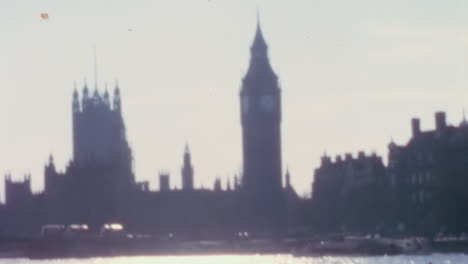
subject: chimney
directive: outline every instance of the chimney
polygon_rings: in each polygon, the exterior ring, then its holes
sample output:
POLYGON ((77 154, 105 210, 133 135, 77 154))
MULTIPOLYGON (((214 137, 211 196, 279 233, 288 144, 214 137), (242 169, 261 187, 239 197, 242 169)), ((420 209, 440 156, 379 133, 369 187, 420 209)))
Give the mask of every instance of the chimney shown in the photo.
POLYGON ((414 137, 420 134, 421 130, 420 129, 420 119, 418 118, 414 118, 411 120, 412 128, 412 136, 414 137))
POLYGON ((170 178, 169 173, 164 172, 160 172, 159 177, 159 187, 160 191, 165 191, 163 192, 170 191, 170 178))
POLYGON ((337 155, 335 159, 336 164, 337 163, 339 163, 343 160, 342 159, 340 155, 337 155))
POLYGON ((350 153, 345 153, 345 161, 351 161, 352 159, 352 154, 350 153))
POLYGON ((435 115, 436 126, 436 130, 439 131, 444 130, 446 127, 446 119, 445 112, 436 112, 435 115))
POLYGON ((358 158, 360 159, 364 159, 365 157, 365 153, 363 151, 359 151, 358 154, 358 158))

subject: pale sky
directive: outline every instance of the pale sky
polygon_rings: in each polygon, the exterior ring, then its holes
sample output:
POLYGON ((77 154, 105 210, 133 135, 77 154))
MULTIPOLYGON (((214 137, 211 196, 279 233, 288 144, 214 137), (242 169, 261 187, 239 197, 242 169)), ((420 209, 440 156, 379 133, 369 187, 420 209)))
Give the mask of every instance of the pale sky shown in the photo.
MULTIPOLYGON (((189 144, 192 154, 196 186, 212 187, 215 177, 221 177, 224 185, 227 178, 239 172, 242 166, 239 97, 240 84, 249 60, 249 52, 256 26, 256 11, 258 7, 265 38, 268 44, 271 63, 280 80, 282 91, 283 119, 282 126, 283 168, 290 167, 293 185, 301 195, 309 194, 314 169, 320 165, 320 157, 324 151, 333 156, 362 150, 369 154, 373 151, 387 159, 387 145, 392 137, 398 145, 406 143, 410 135, 410 118, 421 117, 423 130, 434 128, 434 111, 446 110, 449 124, 459 124, 463 109, 468 107, 468 2, 464 0, 396 0, 388 1, 366 0, 293 0, 289 1, 257 0, 184 0, 161 1, 153 0, 85 0, 75 1, 53 0, 0 0, 0 162, 0 174, 11 172, 14 179, 21 179, 26 172, 31 172, 35 192, 43 189, 43 167, 50 153, 54 155, 57 167, 62 171, 71 157, 71 102, 74 80, 81 88, 85 77, 90 85, 94 83, 93 46, 97 46, 99 91, 103 91, 105 81, 113 88, 116 77, 121 88, 123 112, 129 141, 133 150, 137 181, 149 180, 153 189, 159 189, 157 178, 159 170, 171 171, 171 186, 180 186, 180 172, 185 142, 189 144), (42 20, 40 13, 49 13, 49 20, 42 20)), ((3 180, 0 191, 3 197, 3 180)))

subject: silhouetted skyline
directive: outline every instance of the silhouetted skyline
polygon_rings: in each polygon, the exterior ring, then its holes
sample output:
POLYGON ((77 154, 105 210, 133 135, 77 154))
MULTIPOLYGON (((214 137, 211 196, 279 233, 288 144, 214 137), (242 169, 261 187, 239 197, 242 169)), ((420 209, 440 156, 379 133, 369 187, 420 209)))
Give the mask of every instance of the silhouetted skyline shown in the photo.
MULTIPOLYGON (((392 136, 397 143, 405 143, 411 134, 407 121, 416 115, 423 120, 431 120, 434 111, 447 111, 448 123, 460 123, 463 108, 468 105, 468 46, 467 17, 468 3, 457 1, 430 1, 378 3, 368 0, 355 2, 299 1, 294 3, 237 1, 232 3, 213 1, 172 1, 164 4, 142 1, 60 3, 47 0, 22 6, 5 2, 0 3, 1 57, 0 119, 3 125, 0 133, 0 174, 11 172, 13 178, 19 178, 30 171, 34 190, 42 189, 42 168, 53 153, 60 171, 72 156, 70 99, 74 79, 81 87, 86 76, 89 86, 93 85, 93 46, 97 46, 98 56, 99 90, 104 92, 105 82, 112 88, 117 77, 124 93, 123 113, 128 130, 127 137, 135 155, 137 180, 150 180, 156 190, 159 170, 170 170, 172 185, 181 186, 179 176, 182 152, 187 141, 190 145, 196 177, 195 186, 210 187, 217 176, 225 181, 241 170, 241 137, 239 100, 240 80, 247 70, 249 51, 256 22, 255 11, 258 3, 265 37, 270 46, 272 66, 280 77, 284 121, 282 125, 283 175, 287 163, 291 171, 291 181, 301 194, 310 192, 310 181, 324 151, 332 155, 364 149, 368 154, 373 150, 386 157, 386 146, 392 136), (43 12, 50 14, 47 20, 40 18, 43 12)), ((433 128, 432 122, 422 122, 422 130, 433 128)))
MULTIPOLYGON (((250 49, 249 67, 242 79, 238 97, 241 130, 243 167, 240 175, 233 174, 229 176, 234 182, 234 189, 229 188, 226 180, 224 192, 220 176, 213 180, 213 189, 200 188, 193 183, 197 181, 197 167, 187 143, 183 152, 179 178, 175 173, 172 178, 182 180, 182 188, 170 184, 171 177, 163 171, 159 176, 162 191, 151 191, 148 181, 139 179, 133 165, 138 159, 133 156, 132 145, 128 141, 121 87, 116 81, 113 89, 105 86, 104 92, 100 92, 98 78, 91 89, 85 81, 80 88, 75 84, 69 109, 72 116, 72 138, 73 154, 64 171, 58 170, 52 154, 44 167, 44 192, 31 191, 31 174, 27 173, 22 181, 15 180, 9 172, 5 176, 5 204, 0 205, 2 233, 9 235, 32 235, 45 224, 60 223, 86 223, 94 233, 107 223, 122 223, 131 232, 156 235, 161 238, 199 239, 260 237, 272 238, 341 232, 399 234, 433 236, 440 232, 465 233, 468 227, 460 219, 468 219, 468 214, 464 214, 467 197, 465 188, 468 146, 468 128, 465 116, 458 124, 450 125, 445 112, 435 112, 435 130, 421 129, 420 118, 411 119, 412 136, 402 144, 396 144, 393 138, 388 144, 388 167, 384 163, 381 155, 359 151, 357 157, 348 152, 333 159, 325 152, 321 158, 321 166, 315 169, 311 199, 301 199, 290 183, 292 178, 288 167, 284 176, 282 166, 282 123, 292 117, 283 115, 282 95, 288 88, 281 85, 280 76, 270 62, 269 44, 257 19, 256 31, 250 49)), ((217 163, 219 152, 211 158, 209 165, 217 163)), ((152 117, 149 111, 140 117, 152 117)), ((206 146, 216 142, 211 139, 206 146)), ((37 135, 32 129, 29 135, 37 135)))

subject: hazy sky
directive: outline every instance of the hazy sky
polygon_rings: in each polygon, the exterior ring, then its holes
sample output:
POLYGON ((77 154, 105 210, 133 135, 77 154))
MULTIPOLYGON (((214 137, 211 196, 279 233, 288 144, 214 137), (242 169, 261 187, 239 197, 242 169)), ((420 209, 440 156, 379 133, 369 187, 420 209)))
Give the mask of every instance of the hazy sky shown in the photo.
MULTIPOLYGON (((256 9, 259 8, 264 35, 268 43, 271 62, 281 81, 283 107, 282 138, 284 168, 288 165, 292 175, 292 182, 300 194, 309 194, 314 168, 318 167, 323 151, 333 156, 347 152, 375 151, 386 160, 387 146, 392 136, 397 144, 406 143, 410 135, 410 117, 422 117, 422 129, 434 129, 434 111, 446 110, 449 124, 458 124, 468 103, 468 2, 464 0, 352 0, 255 1, 249 0, 165 0, 86 0, 74 1, 52 0, 0 0, 0 168, 0 173, 12 172, 13 178, 20 179, 25 172, 32 172, 33 190, 41 190, 43 185, 43 167, 50 153, 54 155, 58 169, 63 170, 71 157, 71 101, 74 81, 82 88, 84 77, 93 85, 93 45, 97 47, 99 88, 102 92, 106 81, 112 89, 117 77, 121 88, 128 139, 134 152, 137 180, 149 180, 153 189, 158 189, 157 177, 159 170, 170 170, 172 185, 180 186, 180 171, 185 142, 189 143, 194 165, 196 186, 211 187, 216 176, 221 177, 223 181, 241 170, 241 135, 239 101, 240 84, 249 60, 249 50, 256 26, 256 9), (43 20, 39 15, 44 12, 49 14, 49 20, 43 20)), ((0 185, 3 194, 3 181, 0 185)))

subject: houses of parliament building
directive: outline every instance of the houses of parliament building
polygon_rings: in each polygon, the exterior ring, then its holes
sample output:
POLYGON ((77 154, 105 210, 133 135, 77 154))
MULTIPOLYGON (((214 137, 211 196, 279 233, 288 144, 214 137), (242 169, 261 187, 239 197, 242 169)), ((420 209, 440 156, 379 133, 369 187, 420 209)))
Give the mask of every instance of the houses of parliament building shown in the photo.
POLYGON ((132 166, 133 161, 132 152, 127 140, 121 109, 121 95, 118 83, 111 93, 106 89, 102 94, 96 87, 91 91, 85 83, 80 94, 75 86, 72 99, 73 157, 63 172, 57 172, 52 155, 44 168, 44 191, 34 195, 31 191, 29 175, 22 181, 13 181, 10 174, 5 177, 5 204, 1 209, 3 231, 18 234, 36 234, 41 226, 47 224, 86 224, 97 231, 104 223, 115 222, 123 223, 128 230, 141 233, 164 234, 171 233, 190 238, 226 236, 241 231, 262 236, 277 236, 285 232, 287 227, 287 203, 292 198, 299 199, 290 184, 283 186, 282 182, 280 125, 281 119, 281 98, 277 77, 269 62, 266 43, 259 24, 252 44, 250 64, 240 92, 244 167, 241 179, 236 177, 232 186, 227 186, 223 191, 220 180, 216 180, 213 190, 194 189, 194 173, 189 146, 185 149, 181 171, 182 185, 181 190, 170 190, 168 173, 159 174, 160 191, 149 191, 148 182, 136 182, 132 166))

